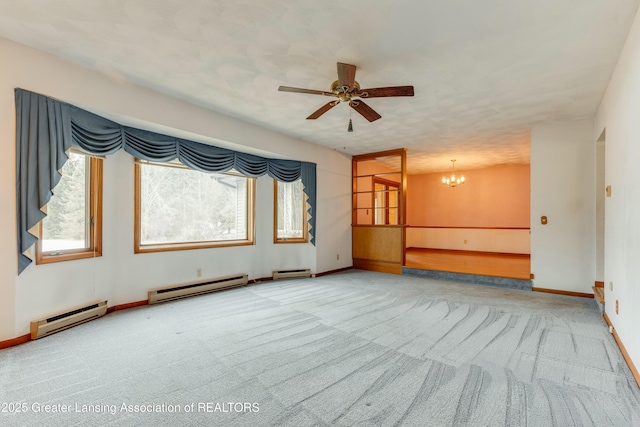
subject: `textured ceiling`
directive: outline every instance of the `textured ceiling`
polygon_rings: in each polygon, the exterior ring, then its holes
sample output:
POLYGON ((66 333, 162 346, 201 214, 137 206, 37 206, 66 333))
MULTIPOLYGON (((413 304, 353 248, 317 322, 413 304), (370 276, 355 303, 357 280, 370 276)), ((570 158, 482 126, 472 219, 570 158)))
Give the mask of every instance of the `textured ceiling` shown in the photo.
POLYGON ((534 124, 592 117, 602 97, 640 0, 466 0, 434 1, 406 0, 189 0, 0 0, 0 35, 72 61, 230 115, 354 155, 402 147, 408 148, 410 173, 447 170, 453 157, 460 170, 509 163, 529 162, 529 129, 534 124), (350 109, 343 103, 314 122, 304 118, 328 101, 324 97, 278 92, 279 85, 326 90, 335 79, 337 60, 358 66, 356 80, 364 87, 414 84, 416 97, 372 99, 366 102, 383 116, 371 124, 353 111, 354 133, 346 133, 350 109))

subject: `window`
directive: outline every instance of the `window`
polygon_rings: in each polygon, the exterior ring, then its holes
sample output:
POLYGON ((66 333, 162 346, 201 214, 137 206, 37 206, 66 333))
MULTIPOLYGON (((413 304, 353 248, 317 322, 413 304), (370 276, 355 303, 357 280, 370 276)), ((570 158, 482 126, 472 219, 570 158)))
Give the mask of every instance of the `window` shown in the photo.
POLYGON ((41 264, 102 256, 102 160, 81 153, 70 152, 68 160, 61 170, 62 178, 58 184, 53 190, 54 195, 46 206, 47 215, 39 224, 39 239, 36 245, 36 263, 41 264))
POLYGON ((253 244, 253 212, 255 179, 233 174, 207 173, 189 169, 177 162, 161 164, 137 161, 135 168, 135 253, 181 250, 225 246, 248 245, 253 244))
POLYGON ((296 182, 288 183, 274 181, 274 243, 306 243, 308 240, 308 234, 306 208, 306 196, 303 191, 303 186, 301 180, 294 181, 296 182))

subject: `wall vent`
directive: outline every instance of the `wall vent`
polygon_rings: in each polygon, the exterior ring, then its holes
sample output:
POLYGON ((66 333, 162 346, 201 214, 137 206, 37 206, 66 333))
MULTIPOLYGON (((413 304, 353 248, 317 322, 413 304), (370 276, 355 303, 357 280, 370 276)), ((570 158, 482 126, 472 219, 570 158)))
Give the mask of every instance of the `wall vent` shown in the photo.
POLYGON ((93 303, 80 307, 39 320, 31 322, 31 339, 33 340, 44 337, 63 330, 97 318, 105 315, 107 310, 107 300, 99 302, 93 303))
POLYGON ((310 277, 311 275, 310 269, 299 269, 295 270, 287 270, 273 271, 272 276, 273 280, 285 278, 301 278, 310 277))
POLYGON ((148 292, 148 300, 149 304, 153 304, 175 300, 208 293, 220 290, 246 285, 248 282, 248 274, 240 274, 207 280, 202 282, 195 282, 154 289, 148 292))

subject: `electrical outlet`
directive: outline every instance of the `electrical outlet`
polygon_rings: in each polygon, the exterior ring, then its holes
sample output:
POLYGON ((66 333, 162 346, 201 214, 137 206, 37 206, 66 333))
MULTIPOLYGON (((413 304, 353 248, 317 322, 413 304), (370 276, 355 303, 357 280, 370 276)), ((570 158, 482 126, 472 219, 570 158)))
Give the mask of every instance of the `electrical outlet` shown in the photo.
POLYGON ((196 277, 201 277, 202 275, 202 270, 201 268, 197 268, 196 271, 196 277))

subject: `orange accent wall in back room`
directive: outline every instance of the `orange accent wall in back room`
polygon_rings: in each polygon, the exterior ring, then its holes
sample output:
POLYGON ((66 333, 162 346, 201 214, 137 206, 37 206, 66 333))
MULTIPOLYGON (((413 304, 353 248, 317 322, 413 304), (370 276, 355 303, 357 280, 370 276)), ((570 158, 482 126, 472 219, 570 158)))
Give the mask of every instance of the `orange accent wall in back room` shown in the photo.
POLYGON ((530 165, 520 165, 498 166, 475 170, 456 170, 456 174, 465 176, 466 183, 459 188, 449 188, 444 186, 441 181, 446 172, 420 175, 409 175, 407 187, 407 223, 411 226, 478 227, 530 227, 530 165))

